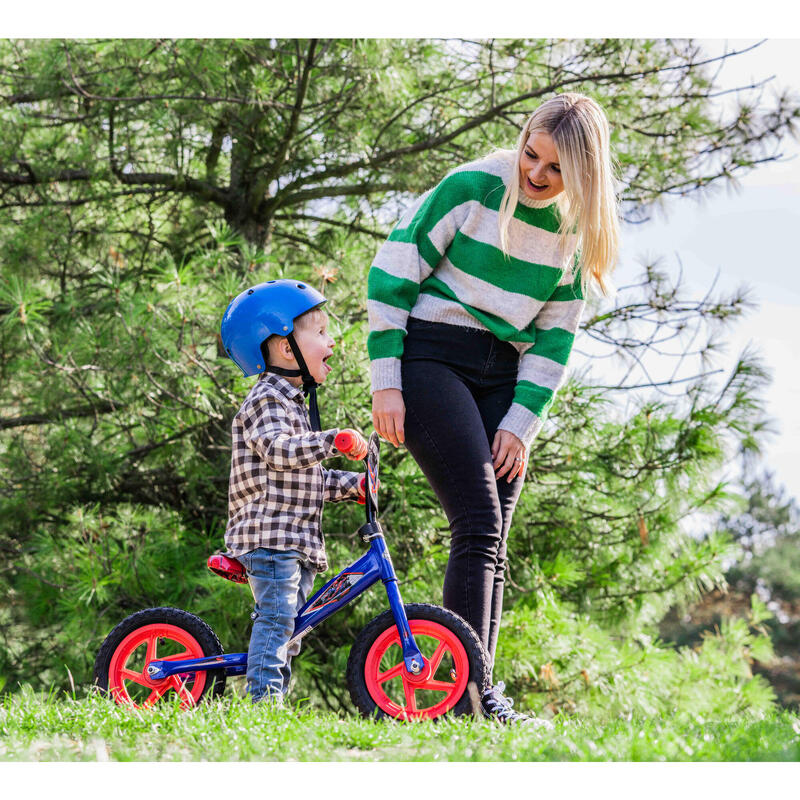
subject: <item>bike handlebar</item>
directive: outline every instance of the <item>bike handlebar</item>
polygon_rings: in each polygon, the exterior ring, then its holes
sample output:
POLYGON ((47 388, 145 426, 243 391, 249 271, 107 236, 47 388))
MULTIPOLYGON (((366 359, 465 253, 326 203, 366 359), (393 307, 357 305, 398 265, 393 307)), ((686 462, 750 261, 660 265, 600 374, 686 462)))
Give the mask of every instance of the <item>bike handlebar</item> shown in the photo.
MULTIPOLYGON (((340 430, 335 437, 334 444, 340 452, 352 458, 351 452, 363 444, 364 452, 362 459, 366 461, 367 472, 370 472, 370 463, 369 453, 374 441, 375 452, 372 478, 375 482, 375 491, 379 485, 377 474, 379 441, 375 432, 370 436, 369 443, 356 431, 350 429, 340 430)), ((362 480, 365 495, 357 500, 358 503, 366 505, 367 521, 370 522, 374 521, 377 511, 377 501, 374 495, 368 503, 366 496, 369 492, 370 482, 366 480, 366 474, 362 480)))
POLYGON ((353 447, 355 443, 355 437, 352 432, 348 430, 344 430, 339 432, 336 436, 334 442, 335 446, 340 452, 345 453, 349 452, 353 447))
POLYGON ((344 429, 337 434, 334 441, 335 446, 345 455, 352 460, 362 460, 368 455, 368 445, 366 439, 357 431, 350 429, 344 429))

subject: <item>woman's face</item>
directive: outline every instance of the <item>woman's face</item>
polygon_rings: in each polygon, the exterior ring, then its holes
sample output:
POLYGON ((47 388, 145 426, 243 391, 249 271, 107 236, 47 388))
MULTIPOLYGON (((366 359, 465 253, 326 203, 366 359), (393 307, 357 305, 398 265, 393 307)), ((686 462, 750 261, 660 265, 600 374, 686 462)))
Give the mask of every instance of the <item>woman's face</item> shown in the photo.
POLYGON ((526 197, 537 200, 548 200, 554 198, 563 191, 563 179, 561 174, 558 156, 552 138, 548 133, 541 131, 536 131, 531 133, 526 142, 519 162, 520 186, 526 197))

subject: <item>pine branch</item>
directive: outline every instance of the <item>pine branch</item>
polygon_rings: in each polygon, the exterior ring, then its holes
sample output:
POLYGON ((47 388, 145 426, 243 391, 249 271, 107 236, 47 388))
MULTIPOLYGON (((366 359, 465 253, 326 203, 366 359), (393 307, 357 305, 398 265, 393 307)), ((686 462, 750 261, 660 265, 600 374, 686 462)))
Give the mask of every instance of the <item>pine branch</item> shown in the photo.
POLYGON ((106 401, 95 404, 67 409, 56 409, 52 411, 13 417, 0 418, 0 431, 18 427, 52 424, 66 419, 92 417, 113 412, 124 409, 125 406, 106 401))

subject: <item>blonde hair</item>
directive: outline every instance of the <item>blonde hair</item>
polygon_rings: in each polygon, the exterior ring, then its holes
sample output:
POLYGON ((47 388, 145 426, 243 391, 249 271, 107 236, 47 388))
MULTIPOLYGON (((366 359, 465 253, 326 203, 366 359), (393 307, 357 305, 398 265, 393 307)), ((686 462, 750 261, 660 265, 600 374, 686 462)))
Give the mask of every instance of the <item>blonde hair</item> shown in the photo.
POLYGON ((565 190, 556 199, 561 217, 559 231, 562 254, 567 255, 568 236, 576 234, 582 287, 585 296, 589 278, 593 279, 605 295, 610 289, 609 276, 616 262, 619 245, 618 205, 610 149, 610 138, 608 121, 601 107, 589 97, 575 93, 564 93, 547 100, 536 109, 523 127, 519 137, 511 176, 500 204, 499 213, 500 242, 504 253, 509 255, 508 230, 520 195, 519 164, 527 140, 533 132, 541 131, 551 135, 557 153, 565 190))
POLYGON ((316 324, 328 319, 328 315, 322 306, 316 306, 297 316, 294 320, 294 326, 295 330, 304 330, 309 328, 316 324))

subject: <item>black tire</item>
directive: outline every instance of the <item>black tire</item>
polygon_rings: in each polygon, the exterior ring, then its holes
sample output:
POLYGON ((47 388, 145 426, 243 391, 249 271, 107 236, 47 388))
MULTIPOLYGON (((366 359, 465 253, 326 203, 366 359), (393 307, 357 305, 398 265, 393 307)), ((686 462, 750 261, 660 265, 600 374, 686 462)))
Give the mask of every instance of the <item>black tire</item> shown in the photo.
POLYGON ((405 690, 415 685, 407 681, 408 675, 400 667, 402 656, 393 615, 390 610, 371 620, 357 636, 349 655, 346 677, 352 701, 362 715, 374 718, 436 718, 448 713, 456 715, 480 715, 480 695, 489 682, 488 656, 477 635, 468 623, 455 613, 438 606, 427 604, 405 604, 405 609, 414 638, 427 662, 440 645, 445 650, 439 666, 429 678, 441 685, 452 684, 453 690, 428 689, 425 685, 417 685, 412 693, 417 711, 411 711, 405 690), (454 665, 459 663, 468 665, 467 681, 460 680, 454 665), (398 674, 381 682, 376 679, 389 671, 390 665, 398 674), (426 621, 442 627, 425 626, 429 633, 417 633, 426 621), (452 635, 442 632, 442 638, 435 631, 445 629, 452 635), (453 647, 460 651, 457 655, 451 651, 453 647))
MULTIPOLYGON (((139 611, 127 617, 114 628, 105 639, 97 655, 94 668, 94 680, 99 690, 119 704, 141 706, 146 706, 175 694, 176 687, 170 678, 155 683, 148 680, 144 672, 147 648, 152 644, 156 648, 156 658, 164 658, 188 650, 192 653, 186 657, 200 657, 224 654, 217 636, 209 626, 197 616, 176 608, 160 607, 139 611), (140 674, 142 681, 120 675, 121 666, 130 673, 140 674), (158 626, 171 626, 160 632, 158 626)), ((181 675, 181 695, 185 700, 184 705, 193 705, 203 699, 220 696, 224 691, 226 679, 224 669, 181 675)))

